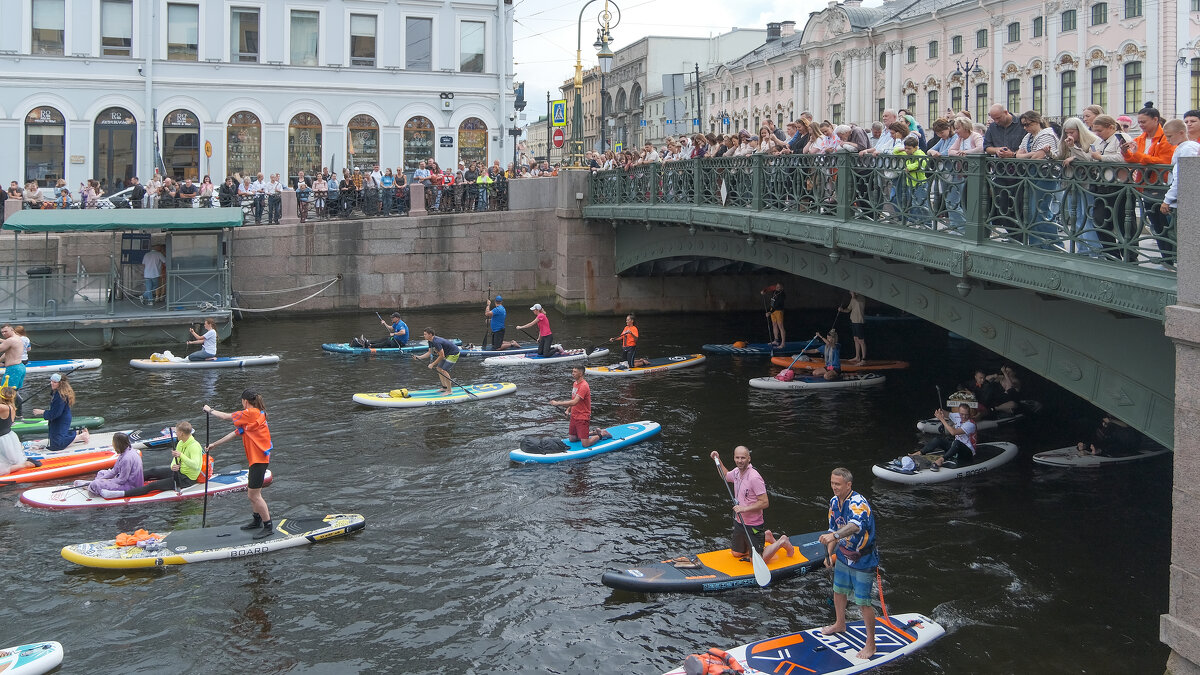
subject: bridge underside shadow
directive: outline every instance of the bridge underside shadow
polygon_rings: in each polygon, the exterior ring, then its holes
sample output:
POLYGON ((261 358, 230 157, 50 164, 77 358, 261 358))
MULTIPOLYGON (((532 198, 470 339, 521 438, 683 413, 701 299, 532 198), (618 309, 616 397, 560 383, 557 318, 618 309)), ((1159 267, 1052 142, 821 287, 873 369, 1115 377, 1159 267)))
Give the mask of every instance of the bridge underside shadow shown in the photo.
POLYGON ((744 234, 663 226, 647 229, 639 224, 621 224, 615 234, 615 265, 617 274, 667 267, 704 269, 705 260, 733 261, 777 270, 860 293, 958 333, 1063 387, 1134 427, 1168 448, 1173 447, 1175 349, 1159 321, 1119 314, 1088 304, 973 280, 967 281, 911 263, 884 260, 792 242, 755 240, 752 244, 744 234))

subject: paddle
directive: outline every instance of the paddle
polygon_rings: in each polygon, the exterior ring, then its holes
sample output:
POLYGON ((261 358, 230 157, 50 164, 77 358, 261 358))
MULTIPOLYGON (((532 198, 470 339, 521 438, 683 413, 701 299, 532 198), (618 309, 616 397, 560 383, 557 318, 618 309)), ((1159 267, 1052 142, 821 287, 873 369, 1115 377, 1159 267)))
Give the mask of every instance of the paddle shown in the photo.
POLYGON ((538 338, 535 337, 523 328, 519 328, 519 330, 536 343, 537 341, 538 343, 538 338))
POLYGON ((817 336, 814 336, 797 354, 796 356, 786 369, 791 369, 798 360, 803 356, 807 350, 815 340, 817 336))
MULTIPOLYGON (((485 332, 480 344, 482 348, 486 349, 488 343, 488 339, 491 333, 490 328, 490 317, 485 315, 485 332)), ((485 299, 485 309, 490 306, 492 284, 489 280, 487 292, 487 295, 485 299)), ((493 348, 495 348, 495 344, 493 343, 493 348)))
POLYGON ((202 456, 202 469, 206 472, 204 490, 202 514, 202 528, 206 527, 207 496, 208 492, 208 480, 210 477, 207 473, 209 462, 209 446, 211 442, 210 433, 210 428, 211 412, 206 410, 206 433, 205 450, 202 456))
MULTIPOLYGON (((30 392, 25 396, 20 396, 19 391, 18 394, 22 402, 30 400, 35 395, 39 393, 46 388, 50 386, 51 382, 48 380, 45 384, 41 385, 36 389, 30 392)), ((65 377, 67 375, 83 367, 83 364, 79 364, 74 366, 67 370, 61 371, 57 371, 57 373, 65 377)))
MULTIPOLYGON (((755 579, 760 587, 766 587, 771 582, 771 571, 755 547, 748 528, 739 513, 734 519, 741 524, 745 532, 747 541, 752 553, 752 562, 755 579)), ((729 483, 721 473, 721 464, 718 456, 714 461, 717 467, 719 476, 736 506, 738 502, 729 483)))

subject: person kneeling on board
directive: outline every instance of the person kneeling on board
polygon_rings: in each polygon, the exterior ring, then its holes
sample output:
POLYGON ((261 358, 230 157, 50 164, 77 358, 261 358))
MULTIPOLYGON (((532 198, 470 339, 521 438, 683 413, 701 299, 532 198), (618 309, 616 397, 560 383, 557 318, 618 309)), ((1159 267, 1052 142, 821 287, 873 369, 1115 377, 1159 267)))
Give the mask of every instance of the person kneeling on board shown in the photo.
POLYGON ((427 327, 423 331, 423 336, 429 347, 428 351, 412 358, 419 360, 429 359, 431 361, 428 368, 437 370, 442 386, 440 393, 444 395, 452 394, 452 383, 449 372, 458 361, 460 354, 460 348, 449 340, 435 335, 432 328, 427 327))
POLYGON ((38 408, 33 409, 33 415, 42 417, 48 421, 48 451, 63 450, 75 442, 88 443, 89 433, 86 428, 75 431, 71 429, 72 418, 71 409, 75 402, 75 392, 62 373, 53 373, 49 379, 52 392, 50 409, 46 410, 38 408))
POLYGON ((926 443, 920 452, 927 455, 936 450, 944 451, 945 463, 954 462, 954 466, 959 467, 969 465, 974 460, 977 430, 973 417, 973 410, 966 402, 958 406, 958 425, 945 410, 940 408, 934 412, 934 416, 941 422, 944 429, 951 436, 939 436, 926 443))
POLYGON ((829 381, 835 381, 841 379, 840 360, 840 348, 838 342, 838 332, 832 328, 826 336, 822 336, 819 332, 815 332, 815 338, 822 340, 825 344, 824 351, 824 366, 811 368, 812 377, 819 377, 829 381))
POLYGON ((730 550, 733 556, 742 560, 750 560, 752 546, 760 551, 764 560, 768 562, 782 547, 789 558, 796 552, 786 535, 780 535, 777 540, 770 530, 765 529, 763 511, 769 504, 764 480, 751 463, 750 451, 745 445, 734 448, 733 457, 736 468, 728 471, 721 461, 718 451, 713 451, 710 455, 717 463, 720 474, 724 480, 733 483, 736 503, 733 507, 735 522, 731 531, 730 550), (747 534, 753 539, 748 541, 747 534))
POLYGON ((174 427, 178 441, 175 448, 171 452, 173 459, 169 467, 157 467, 144 472, 144 477, 148 482, 143 486, 125 491, 124 496, 129 497, 141 496, 153 491, 179 491, 198 482, 203 463, 203 449, 198 441, 194 438, 192 425, 186 421, 181 421, 174 427))
POLYGON ((572 398, 568 400, 551 400, 550 405, 557 407, 563 407, 568 410, 569 424, 568 439, 572 442, 580 442, 583 448, 590 447, 601 440, 613 438, 607 430, 601 430, 595 435, 591 434, 589 428, 591 409, 591 397, 590 386, 584 378, 586 370, 581 364, 572 367, 571 373, 573 379, 572 398))
POLYGON ((140 453, 133 449, 129 437, 123 433, 115 433, 112 439, 113 449, 119 453, 114 468, 99 471, 93 481, 78 480, 74 482, 74 487, 86 487, 90 493, 108 499, 124 497, 126 491, 142 486, 144 482, 142 459, 140 453))

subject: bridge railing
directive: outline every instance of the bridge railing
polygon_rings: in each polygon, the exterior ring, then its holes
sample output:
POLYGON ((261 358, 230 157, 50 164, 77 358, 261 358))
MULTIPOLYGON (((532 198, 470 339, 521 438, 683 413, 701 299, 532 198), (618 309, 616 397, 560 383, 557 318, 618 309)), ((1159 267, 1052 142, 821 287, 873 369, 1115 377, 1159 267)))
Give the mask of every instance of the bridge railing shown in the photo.
POLYGON ((724 158, 706 158, 634 166, 629 170, 600 171, 592 175, 591 203, 684 205, 794 213, 830 219, 830 223, 857 221, 931 231, 949 237, 1050 250, 1131 264, 1160 264, 1172 268, 1176 260, 1176 213, 1163 214, 1160 209, 1169 184, 1170 167, 1101 162, 1062 162, 1053 160, 999 159, 978 155, 951 157, 838 153, 830 155, 758 155, 724 158))

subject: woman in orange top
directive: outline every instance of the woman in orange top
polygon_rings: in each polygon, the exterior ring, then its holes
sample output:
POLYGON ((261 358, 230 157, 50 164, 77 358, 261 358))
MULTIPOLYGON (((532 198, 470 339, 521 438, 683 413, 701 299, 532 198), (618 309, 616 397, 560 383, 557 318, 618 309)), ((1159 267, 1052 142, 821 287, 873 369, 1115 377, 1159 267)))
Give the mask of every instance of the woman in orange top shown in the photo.
POLYGON ((626 324, 624 329, 619 336, 609 339, 609 342, 620 341, 623 349, 623 354, 626 368, 633 368, 636 364, 636 347, 639 336, 639 334, 634 315, 631 314, 626 316, 626 324))
MULTIPOLYGON (((1148 165, 1168 165, 1172 163, 1175 146, 1168 141, 1162 128, 1160 112, 1150 103, 1137 113, 1138 123, 1143 133, 1135 139, 1122 145, 1121 150, 1126 162, 1148 165)), ((1143 194, 1143 209, 1158 247, 1164 258, 1172 257, 1175 248, 1174 237, 1166 232, 1171 222, 1169 216, 1161 213, 1160 207, 1166 192, 1168 166, 1164 166, 1155 171, 1138 172, 1140 176, 1135 175, 1135 181, 1165 186, 1161 188, 1146 188, 1138 190, 1143 194)), ((1140 226, 1136 226, 1131 236, 1132 241, 1126 242, 1127 252, 1137 254, 1140 226)), ((1132 255, 1124 255, 1125 260, 1137 259, 1132 255)))
POLYGON ((230 440, 241 434, 249 468, 248 496, 253 510, 253 521, 240 529, 247 530, 262 528, 261 532, 254 535, 253 539, 262 539, 273 535, 273 525, 267 505, 261 494, 271 451, 273 447, 265 413, 265 405, 260 394, 253 389, 247 389, 241 394, 243 410, 230 413, 221 412, 205 404, 204 411, 219 418, 232 421, 236 429, 210 445, 206 449, 209 453, 213 448, 230 440))

